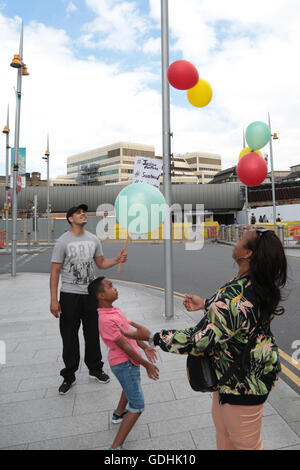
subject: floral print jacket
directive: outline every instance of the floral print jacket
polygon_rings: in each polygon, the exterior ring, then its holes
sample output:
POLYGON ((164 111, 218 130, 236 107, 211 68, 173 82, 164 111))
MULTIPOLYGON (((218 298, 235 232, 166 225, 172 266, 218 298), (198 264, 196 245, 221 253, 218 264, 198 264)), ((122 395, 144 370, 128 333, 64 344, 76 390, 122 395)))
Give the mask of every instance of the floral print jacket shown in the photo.
MULTIPOLYGON (((155 344, 160 346, 163 351, 173 353, 199 355, 205 351, 209 356, 218 379, 222 377, 231 364, 238 359, 243 352, 251 334, 255 330, 260 314, 258 304, 250 279, 246 278, 232 280, 223 287, 213 296, 205 301, 205 315, 196 327, 181 330, 163 331, 156 334, 154 340, 155 344)), ((224 386, 219 387, 219 402, 240 405, 254 405, 262 403, 267 399, 268 395, 276 380, 281 369, 278 349, 276 342, 269 325, 259 326, 256 341, 253 345, 245 368, 239 367, 224 386)))

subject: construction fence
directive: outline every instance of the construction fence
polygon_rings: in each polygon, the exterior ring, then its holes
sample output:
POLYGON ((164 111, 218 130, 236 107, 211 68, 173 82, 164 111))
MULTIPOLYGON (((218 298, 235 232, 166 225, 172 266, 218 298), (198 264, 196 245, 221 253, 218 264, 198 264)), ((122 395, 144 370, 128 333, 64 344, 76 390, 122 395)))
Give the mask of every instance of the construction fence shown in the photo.
POLYGON ((218 241, 228 243, 233 243, 242 236, 243 232, 251 229, 258 228, 264 228, 269 229, 276 232, 282 243, 286 248, 299 247, 300 249, 300 221, 288 221, 290 222, 278 223, 275 224, 271 223, 258 223, 254 225, 228 225, 230 226, 221 225, 218 230, 218 235, 217 237, 218 241))
MULTIPOLYGON (((174 241, 185 241, 193 239, 193 234, 197 230, 205 241, 216 241, 228 243, 234 243, 242 235, 244 231, 257 227, 268 228, 275 231, 285 247, 300 247, 300 221, 292 221, 275 224, 269 223, 250 225, 220 225, 216 222, 203 222, 198 228, 188 223, 172 223, 172 237, 174 241)), ((18 219, 17 224, 16 237, 18 242, 25 243, 36 243, 48 241, 48 220, 44 218, 37 219, 36 230, 34 224, 34 219, 18 219)), ((50 242, 55 242, 61 235, 69 230, 70 226, 66 219, 62 218, 50 218, 50 242)), ((9 244, 11 240, 12 232, 12 223, 9 219, 8 228, 8 234, 5 233, 5 221, 0 219, 0 247, 4 247, 6 238, 9 244)), ((145 240, 156 240, 160 241, 164 239, 164 228, 162 224, 161 226, 152 232, 141 236, 140 239, 145 240)), ((118 240, 122 241, 127 239, 128 234, 126 230, 117 224, 114 224, 113 234, 108 239, 118 240)), ((99 235, 97 228, 101 218, 90 216, 87 222, 86 229, 90 232, 98 235, 100 239, 107 239, 99 235)))
MULTIPOLYGON (((35 230, 34 219, 17 219, 16 238, 19 243, 36 243, 48 241, 48 220, 44 218, 38 218, 35 230)), ((172 239, 175 241, 185 240, 193 240, 193 234, 196 230, 204 240, 217 240, 219 225, 217 222, 204 222, 198 228, 189 223, 172 223, 172 239)), ((101 240, 110 239, 123 241, 127 239, 128 232, 118 224, 112 221, 113 230, 109 237, 99 234, 98 225, 101 220, 100 217, 89 216, 87 220, 86 230, 97 235, 101 240)), ((50 218, 50 242, 55 242, 61 235, 69 230, 70 226, 65 218, 50 218)), ((4 246, 6 237, 9 244, 12 237, 12 222, 10 218, 8 225, 8 234, 5 233, 5 221, 0 219, 0 245, 4 246)), ((153 231, 138 237, 143 240, 155 240, 162 241, 164 238, 164 227, 162 225, 153 231)))

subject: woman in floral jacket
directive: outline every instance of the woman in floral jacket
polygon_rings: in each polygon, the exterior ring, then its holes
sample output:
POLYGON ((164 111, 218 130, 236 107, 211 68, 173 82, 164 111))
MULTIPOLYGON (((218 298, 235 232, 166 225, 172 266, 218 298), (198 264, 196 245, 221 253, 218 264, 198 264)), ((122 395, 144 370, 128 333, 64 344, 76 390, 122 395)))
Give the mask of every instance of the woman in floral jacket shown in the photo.
POLYGON ((213 394, 213 418, 216 428, 217 447, 222 450, 237 449, 241 450, 262 449, 261 430, 263 406, 281 370, 278 349, 275 339, 270 329, 271 322, 275 315, 280 315, 285 311, 278 305, 281 299, 281 289, 285 286, 287 278, 287 263, 283 247, 278 237, 270 230, 258 229, 248 231, 237 241, 233 251, 233 257, 240 267, 237 277, 226 284, 209 299, 203 299, 197 296, 186 295, 184 304, 188 311, 205 310, 205 315, 199 324, 192 328, 181 330, 164 330, 151 334, 149 330, 143 326, 131 323, 137 330, 130 333, 121 332, 126 336, 141 340, 149 340, 164 351, 172 353, 198 355, 203 352, 209 353, 217 377, 219 381, 232 364, 240 359, 251 335, 255 334, 246 363, 236 369, 225 385, 219 387, 213 394))

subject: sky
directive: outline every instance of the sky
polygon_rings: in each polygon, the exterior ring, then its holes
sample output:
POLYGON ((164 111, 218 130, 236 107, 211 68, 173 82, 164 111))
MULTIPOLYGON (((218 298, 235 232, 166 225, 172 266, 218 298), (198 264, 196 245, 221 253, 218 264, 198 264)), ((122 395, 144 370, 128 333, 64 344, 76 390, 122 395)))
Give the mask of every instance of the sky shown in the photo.
MULTIPOLYGON (((66 174, 66 157, 80 152, 122 141, 127 141, 155 146, 157 154, 161 154, 162 136, 160 21, 160 0, 0 0, 0 66, 1 76, 0 99, 0 125, 5 126, 8 103, 10 107, 11 146, 14 138, 16 71, 9 66, 13 55, 18 52, 21 18, 24 22, 24 57, 30 76, 23 78, 20 147, 27 147, 27 171, 40 171, 45 177, 46 165, 42 157, 46 151, 47 132, 50 136, 50 177, 66 174)), ((273 144, 275 169, 288 170, 291 165, 300 164, 298 145, 300 122, 300 73, 299 58, 300 30, 299 25, 300 1, 294 0, 170 0, 170 62, 180 59, 190 60, 198 69, 200 77, 210 82, 214 93, 212 102, 205 108, 195 108, 187 100, 185 92, 171 88, 171 124, 174 135, 172 150, 174 154, 199 151, 221 154, 223 168, 235 165, 243 145, 243 131, 252 121, 266 121, 270 111, 273 132, 278 132, 279 140, 273 144)), ((0 141, 0 175, 5 172, 5 136, 0 141)), ((267 146, 261 152, 270 153, 267 146)))

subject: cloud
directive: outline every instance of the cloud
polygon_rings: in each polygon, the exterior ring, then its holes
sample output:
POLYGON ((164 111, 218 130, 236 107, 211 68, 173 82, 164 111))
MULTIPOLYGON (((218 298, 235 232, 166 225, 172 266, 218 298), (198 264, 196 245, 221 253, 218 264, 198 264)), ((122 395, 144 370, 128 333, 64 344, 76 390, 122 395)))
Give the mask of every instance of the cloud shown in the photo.
MULTIPOLYGON (((50 177, 66 173, 66 158, 75 153, 121 141, 129 141, 148 144, 154 144, 160 134, 160 94, 149 86, 156 78, 147 67, 138 68, 126 73, 122 72, 118 64, 108 65, 89 56, 86 60, 78 59, 74 53, 74 44, 65 31, 49 27, 37 22, 31 22, 24 28, 24 59, 31 76, 23 78, 21 117, 21 135, 20 146, 27 146, 27 171, 42 171, 45 176, 46 167, 42 157, 46 149, 47 131, 50 135, 50 177)), ((9 100, 11 112, 11 145, 13 145, 15 101, 13 88, 16 84, 16 71, 9 67, 12 56, 18 49, 20 22, 18 18, 9 19, 0 14, 0 39, 2 46, 0 50, 0 65, 2 72, 2 86, 0 90, 0 106, 4 126, 6 118, 6 108, 9 100)), ((1 175, 4 171, 5 151, 4 140, 0 150, 1 175)))
MULTIPOLYGON (((300 31, 298 24, 300 5, 296 0, 285 1, 255 0, 249 2, 214 0, 172 0, 169 4, 172 57, 179 58, 183 57, 195 63, 199 70, 200 76, 210 81, 214 91, 214 99, 210 107, 211 113, 200 109, 197 121, 203 125, 203 116, 207 120, 208 128, 205 141, 199 139, 198 148, 202 146, 212 147, 223 156, 223 167, 236 163, 242 140, 242 129, 255 120, 267 120, 267 112, 270 111, 273 123, 273 130, 278 132, 280 139, 274 146, 275 168, 288 169, 289 165, 299 163, 299 154, 295 138, 299 134, 300 118, 300 92, 299 88, 300 70, 297 58, 300 39, 300 31)), ((173 116, 173 132, 183 144, 184 136, 189 135, 185 142, 196 141, 189 127, 193 111, 184 114, 186 126, 177 127, 182 120, 180 116, 173 116)), ((155 0, 150 0, 150 15, 159 28, 160 21, 160 4, 155 0)), ((182 113, 180 107, 177 112, 182 113)), ((263 151, 268 153, 267 147, 263 151)))
POLYGON ((76 12, 78 9, 78 7, 71 1, 67 4, 66 11, 68 16, 72 13, 76 12))
POLYGON ((137 2, 113 0, 86 0, 86 5, 94 12, 96 16, 94 20, 83 25, 82 29, 83 33, 80 40, 82 45, 88 48, 107 49, 123 52, 128 52, 140 49, 140 42, 142 35, 147 31, 147 19, 140 14, 138 10, 138 6, 137 2))
POLYGON ((146 54, 155 55, 160 54, 161 50, 161 38, 155 38, 151 37, 144 43, 143 48, 143 52, 146 54))

